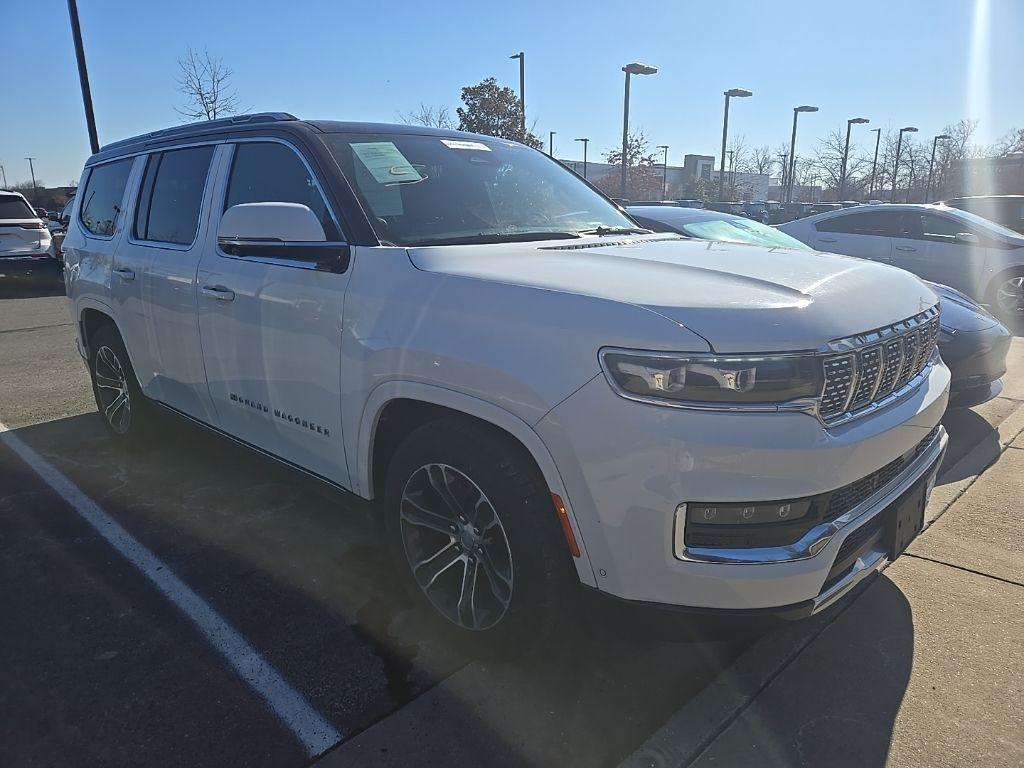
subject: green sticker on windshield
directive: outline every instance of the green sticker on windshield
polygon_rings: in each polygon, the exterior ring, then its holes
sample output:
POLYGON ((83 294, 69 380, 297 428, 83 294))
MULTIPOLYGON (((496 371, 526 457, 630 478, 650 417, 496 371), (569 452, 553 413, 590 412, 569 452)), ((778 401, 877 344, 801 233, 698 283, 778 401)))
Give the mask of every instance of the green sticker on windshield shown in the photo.
POLYGON ((385 184, 407 183, 421 181, 423 177, 409 162, 392 142, 368 142, 351 144, 353 150, 367 169, 378 183, 385 184))

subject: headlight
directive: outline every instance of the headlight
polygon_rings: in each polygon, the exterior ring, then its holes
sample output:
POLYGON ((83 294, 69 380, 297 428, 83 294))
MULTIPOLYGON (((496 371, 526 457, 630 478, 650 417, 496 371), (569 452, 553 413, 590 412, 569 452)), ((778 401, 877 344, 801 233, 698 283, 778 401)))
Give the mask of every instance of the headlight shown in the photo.
POLYGON ((822 387, 820 358, 812 354, 759 356, 689 355, 608 349, 601 352, 602 365, 614 388, 623 396, 646 400, 675 401, 714 404, 770 404, 820 396, 822 387))

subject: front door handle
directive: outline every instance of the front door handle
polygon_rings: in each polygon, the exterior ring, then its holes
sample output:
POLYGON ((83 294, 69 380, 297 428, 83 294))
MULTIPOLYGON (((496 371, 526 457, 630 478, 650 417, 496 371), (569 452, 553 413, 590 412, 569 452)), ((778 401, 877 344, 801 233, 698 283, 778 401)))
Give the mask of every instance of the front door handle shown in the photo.
POLYGON ((907 252, 916 252, 917 248, 910 246, 895 246, 896 250, 907 252))
POLYGON ((130 269, 124 268, 120 268, 112 271, 122 280, 125 281, 130 281, 134 280, 136 276, 134 271, 130 269))
POLYGON ((222 286, 216 285, 218 286, 203 286, 201 290, 204 295, 210 298, 221 301, 229 302, 234 300, 235 296, 234 292, 222 286))
POLYGON ((822 237, 818 237, 821 242, 834 243, 838 241, 837 238, 822 237))

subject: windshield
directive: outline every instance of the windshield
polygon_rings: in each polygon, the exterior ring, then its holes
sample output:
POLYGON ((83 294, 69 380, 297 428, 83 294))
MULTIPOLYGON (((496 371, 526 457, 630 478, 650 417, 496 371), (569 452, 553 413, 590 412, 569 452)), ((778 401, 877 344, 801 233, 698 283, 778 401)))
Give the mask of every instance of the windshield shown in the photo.
POLYGON ((802 242, 772 227, 748 219, 737 218, 731 219, 710 220, 690 222, 680 227, 685 234, 702 239, 763 245, 805 250, 813 250, 802 242))
POLYGON ((981 227, 993 233, 1018 240, 1022 237, 1020 233, 1006 227, 991 220, 970 212, 959 209, 949 209, 951 214, 966 221, 967 222, 976 226, 981 227))
POLYGON ((324 139, 351 184, 381 241, 404 246, 576 237, 582 231, 604 228, 635 228, 635 224, 605 198, 564 167, 539 152, 516 143, 497 139, 484 140, 415 135, 331 134, 324 139))

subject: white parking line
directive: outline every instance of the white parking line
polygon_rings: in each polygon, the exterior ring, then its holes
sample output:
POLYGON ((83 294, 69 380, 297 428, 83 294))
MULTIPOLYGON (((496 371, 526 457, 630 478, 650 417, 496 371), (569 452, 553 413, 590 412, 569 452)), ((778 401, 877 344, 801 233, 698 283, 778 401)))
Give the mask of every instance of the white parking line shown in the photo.
POLYGON ((311 757, 315 757, 342 740, 343 736, 304 699, 245 639, 202 598, 189 587, 146 547, 129 533, 86 494, 0 422, 0 441, 14 452, 27 464, 123 556, 148 578, 161 592, 191 620, 211 644, 230 664, 244 681, 258 694, 293 733, 311 757))

